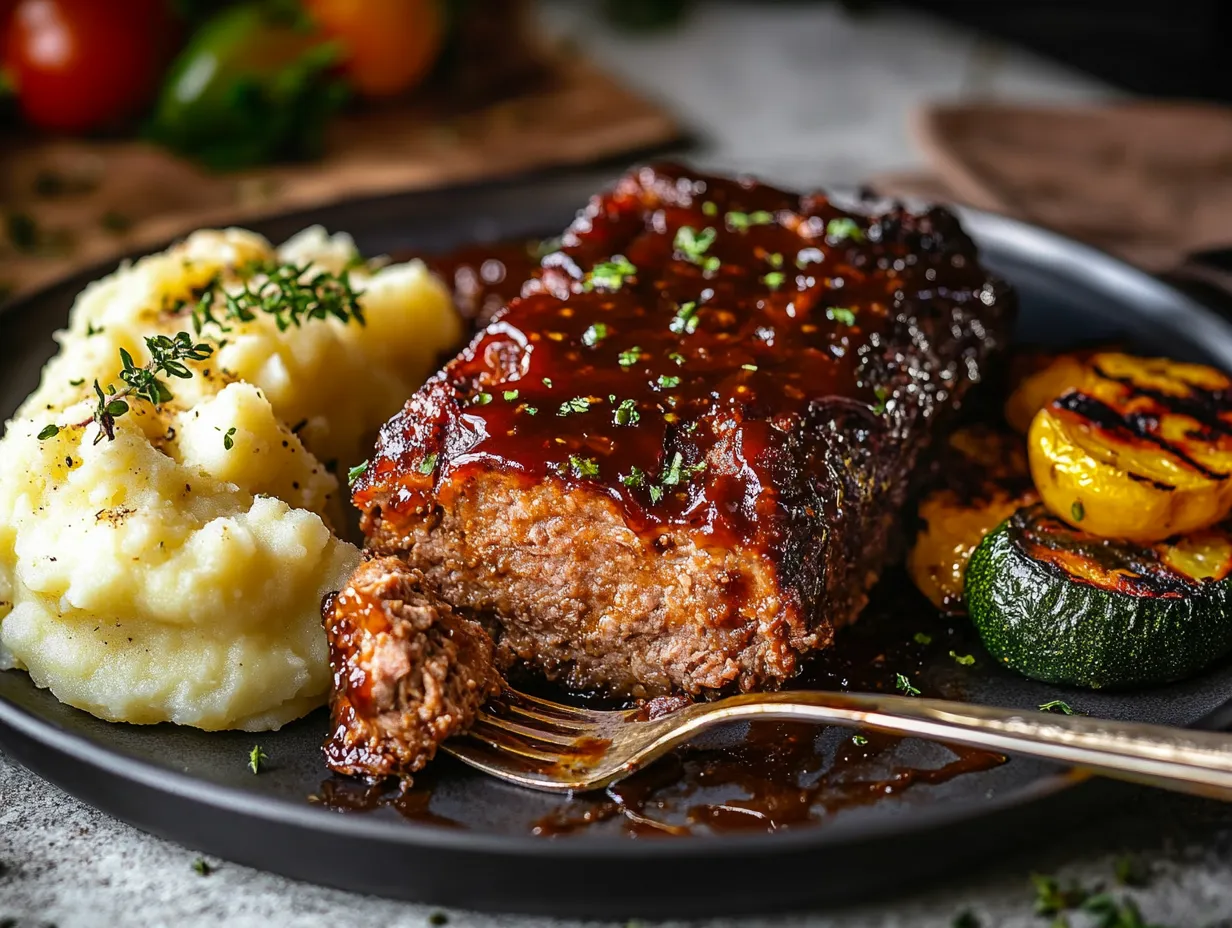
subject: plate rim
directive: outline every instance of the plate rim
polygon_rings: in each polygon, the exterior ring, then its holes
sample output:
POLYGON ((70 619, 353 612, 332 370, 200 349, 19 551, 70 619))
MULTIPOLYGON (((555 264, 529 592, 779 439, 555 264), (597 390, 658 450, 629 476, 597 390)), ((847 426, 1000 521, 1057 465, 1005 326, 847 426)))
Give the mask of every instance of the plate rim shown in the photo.
MULTIPOLYGON (((264 795, 209 781, 114 750, 88 737, 65 729, 49 719, 0 695, 0 745, 8 728, 45 749, 147 789, 213 809, 222 809, 247 818, 351 838, 366 838, 411 847, 493 855, 515 854, 542 860, 582 855, 603 859, 671 859, 686 854, 699 858, 763 855, 878 841, 891 836, 914 835, 991 816, 1007 810, 1038 803, 1088 783, 1097 789, 1108 784, 1064 769, 992 799, 915 809, 909 818, 794 828, 772 833, 699 835, 668 841, 631 842, 619 836, 574 835, 560 841, 530 835, 446 828, 413 821, 389 821, 361 814, 343 815, 281 797, 264 795)), ((947 203, 983 252, 990 242, 1018 257, 1079 277, 1095 277, 1109 291, 1121 290, 1132 279, 1142 316, 1156 319, 1182 305, 1187 322, 1195 327, 1194 337, 1216 347, 1223 342, 1227 366, 1232 371, 1232 321, 1173 285, 1110 254, 1060 234, 1008 216, 947 203)), ((610 172, 564 171, 425 190, 414 190, 334 200, 325 204, 245 217, 240 226, 258 231, 273 223, 325 224, 328 213, 379 203, 386 205, 518 187, 595 183, 594 190, 613 177, 610 172)), ((95 280, 127 261, 162 249, 182 235, 159 244, 127 252, 68 273, 0 304, 0 320, 24 307, 50 298, 77 282, 95 280)), ((1232 697, 1188 727, 1224 728, 1232 723, 1232 697)), ((65 789, 89 806, 100 808, 78 791, 65 789)))

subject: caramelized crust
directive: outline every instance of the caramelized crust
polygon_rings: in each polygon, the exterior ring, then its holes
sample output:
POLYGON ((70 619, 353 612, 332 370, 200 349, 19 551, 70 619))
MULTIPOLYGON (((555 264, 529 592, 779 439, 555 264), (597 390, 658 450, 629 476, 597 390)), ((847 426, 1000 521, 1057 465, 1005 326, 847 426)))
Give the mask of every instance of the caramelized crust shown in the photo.
POLYGON ((855 618, 886 559, 917 460, 943 416, 956 408, 1008 334, 1013 304, 1006 287, 979 267, 974 246, 948 212, 861 201, 844 210, 823 196, 796 196, 761 184, 695 175, 671 165, 636 170, 591 203, 505 309, 383 428, 372 463, 353 493, 372 550, 407 560, 444 599, 497 628, 501 663, 517 662, 578 687, 637 697, 680 691, 694 695, 777 686, 796 672, 804 655, 831 642, 836 627, 855 618))
POLYGON ((328 766, 336 772, 378 778, 393 776, 406 778, 423 767, 446 739, 468 728, 486 698, 499 691, 499 677, 493 663, 493 641, 477 623, 461 616, 425 589, 422 576, 396 557, 365 561, 354 573, 345 589, 327 600, 323 609, 334 682, 331 698, 331 735, 324 748, 328 766))

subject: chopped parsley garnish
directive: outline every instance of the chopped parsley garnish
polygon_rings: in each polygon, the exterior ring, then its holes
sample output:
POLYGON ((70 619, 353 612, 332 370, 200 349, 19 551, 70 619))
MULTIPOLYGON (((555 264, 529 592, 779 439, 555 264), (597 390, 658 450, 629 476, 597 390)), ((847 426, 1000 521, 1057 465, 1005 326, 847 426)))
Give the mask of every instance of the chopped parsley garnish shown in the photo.
POLYGON ((75 387, 84 385, 85 381, 84 378, 80 378, 76 379, 69 380, 70 385, 75 387))
POLYGON ((348 486, 353 487, 360 478, 367 472, 369 465, 369 461, 363 461, 360 464, 350 468, 348 472, 348 486))
POLYGON ((625 399, 615 408, 613 416, 615 424, 622 426, 627 426, 636 425, 640 418, 640 414, 636 407, 636 402, 632 399, 625 399))
POLYGON ((1075 522, 1081 522, 1085 517, 1085 507, 1081 501, 1075 501, 1071 506, 1070 513, 1075 522))
POLYGON ((636 276, 637 268, 623 256, 613 256, 611 261, 599 263, 592 269, 583 289, 588 291, 597 287, 609 290, 617 290, 622 287, 626 279, 636 276))
POLYGON ((252 265, 254 274, 238 292, 229 292, 221 288, 217 280, 210 283, 190 313, 194 331, 199 337, 206 324, 213 324, 223 331, 229 331, 228 322, 252 322, 260 312, 272 316, 279 331, 301 326, 306 321, 333 318, 345 323, 353 320, 363 326, 365 322, 358 294, 352 287, 347 268, 339 274, 319 270, 311 271, 311 264, 271 263, 252 265), (214 304, 221 295, 223 320, 214 316, 214 304))
POLYGON ((759 210, 749 213, 734 211, 728 212, 725 216, 726 224, 734 231, 743 232, 752 226, 773 224, 775 220, 774 214, 763 210, 759 210))
POLYGON ((826 310, 826 317, 830 320, 849 326, 854 325, 856 320, 855 312, 851 308, 831 307, 826 310))
POLYGON ((1038 707, 1039 711, 1068 715, 1074 715, 1078 713, 1064 701, 1059 699, 1054 699, 1041 704, 1038 707))
POLYGON ((972 654, 961 655, 953 650, 949 650, 949 656, 959 664, 963 666, 972 666, 975 662, 975 658, 972 654))
POLYGON ((207 876, 211 874, 214 868, 203 858, 198 858, 193 861, 192 867, 195 872, 201 876, 207 876))
POLYGON ((714 228, 708 227, 704 230, 699 232, 690 226, 682 226, 677 232, 674 241, 674 249, 690 261, 697 264, 701 264, 707 251, 713 243, 717 234, 714 228))
POLYGON ((553 384, 551 379, 547 377, 543 377, 542 382, 544 386, 550 389, 552 388, 553 384))
POLYGON ((477 394, 470 400, 470 405, 477 406, 489 405, 493 399, 492 394, 485 391, 477 394))
POLYGON ((660 375, 657 380, 657 384, 660 388, 669 389, 674 388, 680 384, 681 380, 680 376, 670 375, 660 375))
POLYGON ((417 471, 423 475, 430 475, 435 471, 438 455, 435 451, 424 456, 417 467, 417 471))
POLYGON ((913 640, 917 643, 925 646, 931 644, 933 639, 931 635, 923 632, 918 632, 913 635, 913 640))
POLYGON ((766 262, 773 268, 778 269, 782 267, 784 259, 782 254, 777 252, 767 255, 766 262))
POLYGON ((709 256, 702 262, 702 266, 705 271, 709 273, 715 273, 721 268, 722 264, 721 260, 716 256, 709 256))
POLYGON ((750 363, 746 363, 741 365, 741 369, 752 372, 756 372, 758 369, 758 365, 750 363))
POLYGON ((712 217, 718 215, 718 209, 717 204, 712 201, 706 201, 702 203, 701 211, 704 215, 712 217))
POLYGON ((514 389, 512 390, 507 390, 503 391, 502 396, 505 401, 509 401, 511 402, 518 399, 520 390, 514 389))
POLYGON ((874 396, 877 401, 872 408, 873 415, 883 415, 887 410, 888 391, 883 386, 879 386, 874 389, 874 396))
POLYGON ((564 417, 576 413, 583 413, 589 410, 591 403, 590 398, 578 396, 570 399, 561 404, 557 415, 564 417))
POLYGON ((653 503, 657 503, 660 502, 664 494, 662 486, 652 485, 648 489, 649 495, 653 503))
POLYGON ((684 356, 677 352, 670 352, 667 357, 678 366, 683 366, 686 360, 684 356))
POLYGON ((704 470, 706 466, 705 461, 694 465, 682 465, 683 457, 681 452, 677 451, 668 466, 660 477, 660 483, 664 486, 676 486, 704 470))
POLYGON ((635 346, 621 351, 618 357, 618 362, 622 368, 628 368, 634 365, 640 360, 641 350, 639 346, 635 346))
POLYGON ((851 737, 851 741, 858 746, 864 746, 868 744, 868 740, 866 736, 857 733, 851 737))
POLYGON ((230 451, 234 446, 234 437, 237 431, 237 427, 232 427, 224 434, 223 441, 224 450, 230 451))
POLYGON ((697 330, 700 320, 698 313, 699 309, 696 301, 689 301, 679 305, 676 313, 669 325, 669 330, 676 334, 692 334, 697 330))
POLYGON ((644 486, 645 482, 645 473, 635 466, 631 468, 629 475, 620 476, 620 481, 624 486, 632 488, 638 488, 644 486))
POLYGON ((592 458, 586 458, 575 455, 570 455, 569 460, 571 470, 575 477, 596 477, 599 473, 599 464, 592 458))
POLYGON ((254 775, 259 773, 264 763, 268 761, 268 756, 258 744, 250 750, 248 767, 254 775))
POLYGON ((537 415, 538 411, 537 407, 529 406, 524 407, 526 413, 533 416, 537 415))
POLYGON ((905 695, 912 696, 920 695, 921 691, 913 685, 907 677, 901 673, 896 673, 895 678, 895 685, 897 690, 905 695))
POLYGON ((606 338, 608 334, 608 328, 606 324, 600 322, 590 325, 582 335, 582 343, 588 347, 593 347, 606 338))
POLYGON ((856 241, 864 240, 864 232, 856 221, 850 218, 837 218, 831 220, 827 223, 825 235, 827 240, 835 243, 849 239, 856 241))
POLYGON ((87 321, 86 333, 87 337, 101 334, 105 331, 105 327, 101 326, 95 326, 91 321, 87 321))
POLYGON ((785 273, 778 271, 773 271, 766 274, 762 279, 763 283, 771 290, 777 290, 781 287, 785 280, 785 273))
POLYGON ((49 424, 42 429, 37 435, 37 439, 41 441, 49 439, 55 436, 60 432, 60 428, 54 424, 49 424))

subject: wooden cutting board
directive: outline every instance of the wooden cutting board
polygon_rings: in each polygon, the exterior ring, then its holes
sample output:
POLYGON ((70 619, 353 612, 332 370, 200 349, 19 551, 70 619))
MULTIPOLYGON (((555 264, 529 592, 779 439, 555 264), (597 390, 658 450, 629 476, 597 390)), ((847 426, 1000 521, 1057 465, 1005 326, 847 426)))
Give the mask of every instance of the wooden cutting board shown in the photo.
POLYGON ((203 226, 246 221, 271 212, 322 204, 345 198, 494 178, 552 166, 574 165, 667 144, 681 136, 676 120, 662 108, 630 91, 579 56, 560 50, 545 54, 542 76, 529 91, 458 114, 427 103, 345 115, 331 126, 324 157, 320 161, 275 166, 228 174, 215 174, 162 149, 139 141, 98 141, 0 136, 0 201, 7 227, 0 231, 0 292, 16 293, 33 288, 80 266, 154 244, 203 226))

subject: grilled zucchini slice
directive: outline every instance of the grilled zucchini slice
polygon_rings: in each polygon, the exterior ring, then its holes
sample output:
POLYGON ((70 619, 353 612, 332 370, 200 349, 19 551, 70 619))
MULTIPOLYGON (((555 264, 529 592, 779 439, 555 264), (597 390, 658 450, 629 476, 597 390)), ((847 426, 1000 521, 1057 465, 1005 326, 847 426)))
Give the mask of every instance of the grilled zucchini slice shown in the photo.
POLYGON ((1092 354, 1084 380, 1047 403, 1034 417, 1027 436, 1030 471, 1044 503, 1056 515, 1074 527, 1096 535, 1151 543, 1213 525, 1225 519, 1232 507, 1232 380, 1212 367, 1115 353, 1092 354))
POLYGON ((988 651, 1003 664, 1027 676, 1051 683, 1097 688, 1122 687, 1174 681, 1193 674, 1232 649, 1232 534, 1224 527, 1205 529, 1172 541, 1147 546, 1106 539, 1077 531, 1038 504, 1021 509, 987 536, 972 555, 966 574, 965 598, 970 615, 988 651))
POLYGON ((918 510, 920 527, 907 559, 908 572, 917 588, 940 610, 951 613, 962 613, 964 575, 969 557, 984 536, 1020 507, 1039 499, 1030 482, 1022 436, 985 427, 969 427, 952 433, 938 463, 938 485, 922 498, 918 510))

